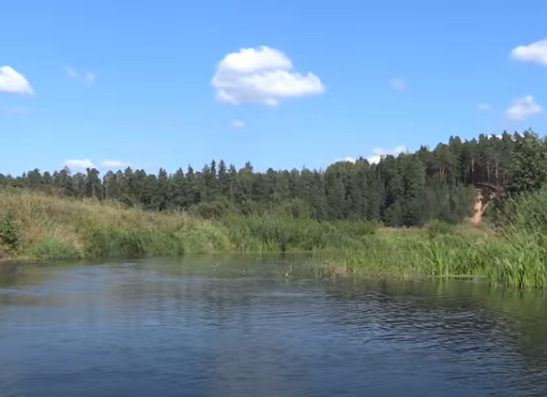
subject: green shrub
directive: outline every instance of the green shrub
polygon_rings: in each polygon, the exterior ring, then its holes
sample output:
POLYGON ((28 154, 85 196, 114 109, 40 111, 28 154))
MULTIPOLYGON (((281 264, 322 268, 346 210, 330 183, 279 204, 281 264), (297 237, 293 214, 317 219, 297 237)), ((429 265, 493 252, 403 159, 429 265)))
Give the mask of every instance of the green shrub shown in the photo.
POLYGON ((53 260, 76 259, 81 257, 81 253, 76 248, 56 239, 49 238, 51 239, 42 240, 35 243, 25 250, 23 255, 35 260, 53 260))
POLYGON ((87 231, 85 240, 86 244, 85 249, 85 253, 87 257, 98 258, 112 258, 117 257, 130 258, 159 255, 164 256, 178 256, 184 253, 183 239, 174 233, 166 232, 145 231, 118 229, 99 229, 95 228, 87 231))
POLYGON ((189 208, 189 212, 194 215, 198 216, 204 219, 219 219, 231 213, 235 212, 235 209, 231 203, 228 200, 224 199, 222 200, 217 200, 209 202, 200 203, 189 208))
POLYGON ((5 247, 16 252, 21 242, 21 233, 20 228, 13 214, 7 213, 0 221, 0 243, 5 247))
POLYGON ((434 238, 440 235, 449 235, 454 234, 454 227, 448 223, 438 220, 434 220, 429 222, 425 225, 426 233, 430 238, 434 238))

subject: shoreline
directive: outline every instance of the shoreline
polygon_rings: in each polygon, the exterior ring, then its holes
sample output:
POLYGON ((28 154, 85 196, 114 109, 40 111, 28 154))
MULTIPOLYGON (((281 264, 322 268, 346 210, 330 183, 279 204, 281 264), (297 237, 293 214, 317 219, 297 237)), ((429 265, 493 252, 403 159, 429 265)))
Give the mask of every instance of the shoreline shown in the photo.
POLYGON ((531 232, 522 227, 496 234, 493 230, 466 225, 451 225, 437 221, 430 222, 421 228, 385 228, 367 221, 322 221, 310 218, 278 215, 248 216, 230 214, 217 219, 205 219, 184 212, 158 212, 126 207, 107 202, 66 199, 23 190, 17 192, 0 190, 0 215, 11 214, 0 235, 9 236, 4 242, 4 251, 16 256, 0 260, 1 266, 5 264, 67 260, 94 260, 104 258, 178 257, 188 254, 304 254, 310 256, 309 263, 310 271, 318 277, 377 275, 389 277, 404 277, 419 274, 425 277, 461 278, 486 277, 491 283, 520 288, 547 288, 547 248, 543 234, 531 232))

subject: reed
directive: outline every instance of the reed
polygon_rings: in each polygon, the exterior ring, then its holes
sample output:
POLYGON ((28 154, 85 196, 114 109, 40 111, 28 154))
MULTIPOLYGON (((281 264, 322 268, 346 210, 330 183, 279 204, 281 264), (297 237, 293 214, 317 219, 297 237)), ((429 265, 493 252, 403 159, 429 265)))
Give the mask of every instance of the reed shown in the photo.
MULTIPOLYGON (((464 277, 485 276, 492 284, 524 289, 547 288, 547 192, 543 191, 509 202, 502 215, 503 227, 492 230, 480 230, 466 226, 451 226, 436 221, 421 229, 384 229, 367 222, 323 222, 307 218, 295 218, 285 214, 264 214, 260 216, 241 216, 230 214, 219 219, 206 219, 182 212, 160 213, 131 208, 127 209, 116 203, 60 198, 29 191, 12 189, 0 191, 0 258, 14 258, 32 260, 44 260, 150 256, 176 256, 193 253, 239 253, 309 252, 311 256, 305 269, 317 277, 379 276, 394 277, 464 277)), ((295 265, 290 271, 296 273, 298 269, 295 265)))

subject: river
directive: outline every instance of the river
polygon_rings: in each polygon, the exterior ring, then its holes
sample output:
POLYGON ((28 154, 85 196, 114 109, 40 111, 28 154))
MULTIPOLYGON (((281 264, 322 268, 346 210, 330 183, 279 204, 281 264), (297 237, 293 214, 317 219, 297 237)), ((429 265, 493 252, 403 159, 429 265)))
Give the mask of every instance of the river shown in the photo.
POLYGON ((547 396, 547 299, 544 294, 517 292, 494 288, 477 281, 401 281, 336 279, 317 281, 298 259, 246 256, 195 256, 177 260, 153 259, 96 263, 54 263, 5 267, 0 272, 0 397, 129 396, 249 396, 266 397, 399 396, 412 397, 547 396))

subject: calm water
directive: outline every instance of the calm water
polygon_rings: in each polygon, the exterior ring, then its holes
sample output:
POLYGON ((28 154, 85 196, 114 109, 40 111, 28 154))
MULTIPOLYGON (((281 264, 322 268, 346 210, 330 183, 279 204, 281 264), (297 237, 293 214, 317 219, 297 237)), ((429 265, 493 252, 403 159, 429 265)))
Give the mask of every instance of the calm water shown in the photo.
POLYGON ((56 264, 7 268, 0 272, 0 396, 117 396, 258 396, 262 397, 347 396, 547 396, 547 299, 534 293, 521 296, 473 282, 386 282, 317 281, 310 277, 295 263, 292 267, 294 277, 282 277, 290 268, 280 259, 244 257, 198 257, 177 261, 153 260, 85 265, 56 264))

